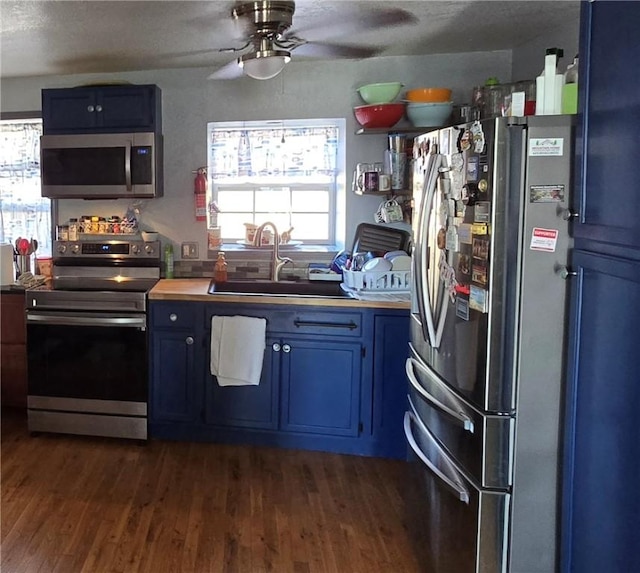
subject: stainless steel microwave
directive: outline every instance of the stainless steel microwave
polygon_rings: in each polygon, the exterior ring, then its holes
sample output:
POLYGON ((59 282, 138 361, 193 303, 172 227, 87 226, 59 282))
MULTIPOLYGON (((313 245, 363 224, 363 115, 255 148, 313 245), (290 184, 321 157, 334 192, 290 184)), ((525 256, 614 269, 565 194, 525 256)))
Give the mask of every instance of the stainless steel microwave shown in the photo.
POLYGON ((126 133, 115 134, 42 135, 41 140, 41 193, 43 197, 54 198, 112 199, 119 198, 154 198, 162 195, 162 136, 152 133, 126 133))

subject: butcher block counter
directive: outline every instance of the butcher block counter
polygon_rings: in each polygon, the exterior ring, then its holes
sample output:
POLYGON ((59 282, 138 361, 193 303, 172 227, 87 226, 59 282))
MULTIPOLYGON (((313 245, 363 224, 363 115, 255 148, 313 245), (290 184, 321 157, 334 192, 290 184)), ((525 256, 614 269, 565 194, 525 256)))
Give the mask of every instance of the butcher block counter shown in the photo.
POLYGON ((199 279, 189 279, 164 279, 159 281, 149 293, 149 300, 180 301, 194 301, 216 303, 224 302, 248 304, 267 304, 291 306, 317 306, 352 308, 404 309, 410 309, 410 303, 405 301, 364 301, 346 297, 326 297, 285 295, 239 294, 230 293, 208 294, 210 279, 205 278, 199 279))

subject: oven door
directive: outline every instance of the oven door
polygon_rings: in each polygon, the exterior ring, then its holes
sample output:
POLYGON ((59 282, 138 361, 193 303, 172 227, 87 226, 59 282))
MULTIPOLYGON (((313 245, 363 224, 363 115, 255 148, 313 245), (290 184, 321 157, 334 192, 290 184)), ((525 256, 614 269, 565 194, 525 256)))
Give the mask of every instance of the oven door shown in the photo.
POLYGON ((145 439, 147 434, 146 422, 147 408, 147 346, 146 315, 142 313, 113 313, 46 311, 28 310, 27 315, 28 392, 28 407, 29 429, 33 431, 47 431, 145 439))

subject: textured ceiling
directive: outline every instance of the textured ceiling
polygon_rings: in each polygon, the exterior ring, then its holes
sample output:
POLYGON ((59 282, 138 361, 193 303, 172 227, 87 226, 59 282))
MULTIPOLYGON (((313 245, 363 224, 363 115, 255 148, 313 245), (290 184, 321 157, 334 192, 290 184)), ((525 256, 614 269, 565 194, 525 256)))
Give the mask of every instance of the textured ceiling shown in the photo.
MULTIPOLYGON (((193 67, 207 67, 212 72, 235 58, 234 54, 217 52, 219 48, 239 47, 243 44, 230 18, 233 0, 96 1, 0 0, 0 78, 27 76, 119 72, 149 69, 193 67)), ((447 1, 416 0, 412 1, 298 0, 291 28, 308 41, 360 47, 376 48, 379 56, 429 54, 513 49, 568 21, 579 21, 579 1, 532 1, 467 0, 447 1), (394 8, 405 10, 409 17, 403 25, 370 29, 357 25, 372 14, 394 8)), ((293 52, 293 59, 307 59, 303 48, 293 52)))

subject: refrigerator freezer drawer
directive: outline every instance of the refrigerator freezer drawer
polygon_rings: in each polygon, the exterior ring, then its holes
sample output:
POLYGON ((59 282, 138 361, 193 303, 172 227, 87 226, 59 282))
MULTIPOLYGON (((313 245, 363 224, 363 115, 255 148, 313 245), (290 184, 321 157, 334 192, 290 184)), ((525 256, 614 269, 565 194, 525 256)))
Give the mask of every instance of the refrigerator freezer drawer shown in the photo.
POLYGON ((451 391, 447 385, 423 362, 412 349, 411 355, 406 361, 406 370, 409 383, 409 396, 419 418, 449 453, 482 487, 497 488, 506 488, 512 485, 512 471, 511 454, 513 450, 514 422, 513 417, 502 415, 488 415, 477 410, 451 391))
POLYGON ((418 459, 414 469, 420 474, 422 488, 420 492, 421 499, 415 500, 415 504, 426 509, 420 517, 420 524, 425 528, 419 534, 425 544, 424 553, 431 562, 425 565, 425 571, 465 573, 506 573, 507 533, 510 493, 480 490, 465 478, 435 439, 416 417, 415 412, 405 412, 405 434, 418 459))

